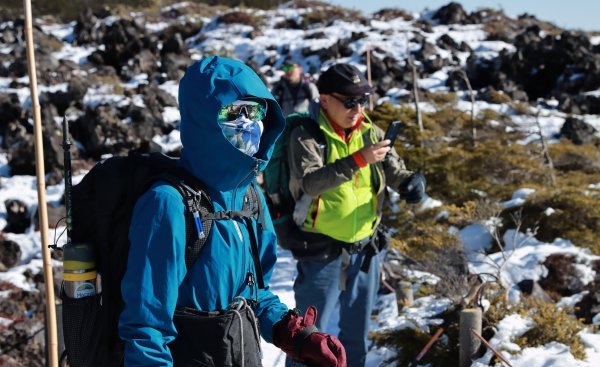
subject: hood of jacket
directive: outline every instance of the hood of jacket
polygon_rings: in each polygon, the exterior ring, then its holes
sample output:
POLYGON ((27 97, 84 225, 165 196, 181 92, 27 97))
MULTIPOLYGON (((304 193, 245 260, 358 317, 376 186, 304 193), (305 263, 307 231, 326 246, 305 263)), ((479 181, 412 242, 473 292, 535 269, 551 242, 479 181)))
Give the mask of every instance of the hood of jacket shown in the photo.
POLYGON ((215 56, 211 56, 197 61, 188 68, 179 85, 179 104, 181 117, 180 130, 183 148, 181 152, 181 164, 196 177, 205 184, 211 194, 228 192, 239 188, 244 190, 257 173, 265 168, 271 156, 275 142, 285 127, 285 120, 280 107, 269 90, 255 72, 241 61, 215 56), (263 121, 264 129, 260 142, 259 151, 252 157, 241 152, 230 144, 225 137, 217 120, 218 112, 221 107, 246 96, 260 97, 267 101, 267 115, 263 121))

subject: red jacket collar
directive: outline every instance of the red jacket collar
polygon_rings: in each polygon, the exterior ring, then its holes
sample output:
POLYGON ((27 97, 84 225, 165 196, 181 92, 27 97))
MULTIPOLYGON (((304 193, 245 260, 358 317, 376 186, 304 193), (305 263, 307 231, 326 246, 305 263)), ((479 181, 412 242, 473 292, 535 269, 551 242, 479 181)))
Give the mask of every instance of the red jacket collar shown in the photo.
POLYGON ((351 128, 346 130, 338 125, 328 114, 326 110, 323 110, 325 117, 339 137, 347 143, 350 139, 355 130, 359 129, 362 124, 363 116, 361 115, 357 123, 351 128))

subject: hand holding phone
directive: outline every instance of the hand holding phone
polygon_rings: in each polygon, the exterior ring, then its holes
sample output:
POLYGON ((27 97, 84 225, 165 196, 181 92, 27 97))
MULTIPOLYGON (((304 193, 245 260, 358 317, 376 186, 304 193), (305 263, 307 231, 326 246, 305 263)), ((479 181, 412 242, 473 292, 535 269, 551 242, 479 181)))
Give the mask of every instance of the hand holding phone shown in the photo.
POLYGON ((391 142, 388 146, 393 146, 397 136, 399 132, 403 127, 404 126, 403 122, 399 121, 394 121, 389 124, 384 137, 384 140, 390 140, 391 142))

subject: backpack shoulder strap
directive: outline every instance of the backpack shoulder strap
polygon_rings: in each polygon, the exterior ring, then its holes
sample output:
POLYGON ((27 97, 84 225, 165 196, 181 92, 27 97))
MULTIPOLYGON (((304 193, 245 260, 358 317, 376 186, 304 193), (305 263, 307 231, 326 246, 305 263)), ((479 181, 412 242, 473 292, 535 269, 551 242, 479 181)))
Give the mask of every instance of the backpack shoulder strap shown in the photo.
POLYGON ((186 208, 185 216, 186 228, 186 239, 185 256, 186 268, 189 270, 200 254, 209 236, 214 218, 210 214, 214 212, 214 208, 211 200, 197 180, 190 178, 191 175, 180 172, 177 173, 187 177, 181 177, 172 172, 163 174, 157 178, 167 183, 176 189, 182 197, 186 208))
POLYGON ((303 81, 302 84, 302 88, 305 95, 304 98, 307 99, 312 100, 312 93, 309 82, 303 81))
POLYGON ((320 127, 319 123, 308 114, 304 114, 296 116, 298 120, 296 123, 296 127, 300 127, 310 135, 317 143, 321 148, 321 156, 324 164, 327 156, 326 151, 327 146, 327 142, 324 134, 320 127))

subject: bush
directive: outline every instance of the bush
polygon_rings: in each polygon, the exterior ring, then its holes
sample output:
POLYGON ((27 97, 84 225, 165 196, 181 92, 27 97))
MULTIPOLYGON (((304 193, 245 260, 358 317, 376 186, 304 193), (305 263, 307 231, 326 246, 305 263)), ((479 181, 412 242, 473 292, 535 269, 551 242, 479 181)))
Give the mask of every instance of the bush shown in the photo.
POLYGON ((414 19, 412 15, 404 10, 396 8, 383 8, 373 14, 373 18, 378 19, 382 21, 389 21, 394 19, 401 18, 406 21, 410 21, 414 19))
POLYGON ((564 172, 581 171, 584 173, 593 174, 600 173, 600 150, 592 144, 577 145, 566 139, 562 139, 559 143, 551 144, 549 147, 550 156, 552 157, 554 166, 556 169, 564 172))
POLYGON ((521 337, 516 340, 516 343, 523 347, 532 346, 541 346, 551 342, 558 342, 569 346, 571 352, 575 358, 582 359, 586 357, 585 349, 577 334, 587 326, 581 320, 571 315, 572 309, 566 308, 559 308, 555 304, 539 301, 532 298, 527 298, 523 301, 524 306, 520 311, 521 315, 531 318, 535 323, 534 327, 528 331, 521 337))
POLYGON ((438 105, 442 105, 455 104, 458 100, 457 96, 455 92, 436 92, 430 93, 432 92, 426 92, 425 94, 425 98, 433 103, 434 103, 438 105))
MULTIPOLYGON (((385 330, 380 332, 371 332, 370 337, 378 347, 390 347, 396 351, 396 356, 385 361, 384 365, 395 365, 399 367, 411 365, 418 354, 433 336, 418 328, 416 329, 385 330)), ((442 337, 435 343, 419 363, 433 367, 444 367, 456 365, 459 359, 458 342, 458 338, 454 339, 446 338, 442 337)), ((457 333, 457 328, 454 324, 453 335, 457 333)))
POLYGON ((327 7, 309 8, 312 10, 302 15, 302 24, 304 29, 309 28, 312 26, 328 26, 332 24, 337 20, 354 22, 358 21, 359 22, 364 20, 364 18, 359 11, 345 9, 341 7, 333 6, 325 6, 327 7))
POLYGON ((466 201, 479 199, 483 196, 492 201, 503 201, 506 197, 510 197, 515 190, 530 183, 543 182, 545 178, 539 158, 532 157, 527 148, 518 144, 504 145, 498 141, 490 141, 480 145, 473 149, 468 149, 463 146, 450 146, 440 149, 432 154, 423 154, 425 169, 430 195, 450 204, 462 205, 466 201))
MULTIPOLYGON (((560 190, 540 189, 530 196, 522 208, 523 229, 537 227, 537 238, 541 241, 550 242, 559 237, 568 239, 577 246, 589 248, 595 255, 600 255, 600 239, 598 235, 600 231, 600 208, 598 204, 600 197, 600 193, 588 194, 580 189, 566 187, 560 190), (550 214, 545 213, 548 208, 552 208, 554 212, 550 214)), ((512 208, 503 213, 504 218, 517 209, 512 208)), ((586 185, 585 181, 579 183, 579 187, 586 185)), ((504 225, 505 229, 511 225, 504 225)))
POLYGON ((233 11, 222 15, 217 19, 217 23, 224 24, 242 24, 250 26, 254 28, 259 28, 263 23, 262 19, 255 15, 249 12, 241 11, 233 11))
POLYGON ((487 90, 484 97, 488 102, 496 104, 508 103, 512 101, 512 99, 506 94, 502 91, 498 91, 492 88, 488 89, 490 90, 487 90))
POLYGON ((533 320, 535 325, 522 336, 515 341, 521 348, 540 346, 553 342, 562 343, 570 347, 570 351, 577 359, 585 359, 585 349, 577 334, 587 327, 582 320, 572 316, 573 309, 566 307, 558 307, 554 304, 538 300, 532 297, 525 297, 517 304, 507 304, 505 295, 496 288, 489 288, 493 291, 490 301, 490 308, 484 313, 484 324, 490 329, 494 327, 506 316, 516 313, 533 320))

